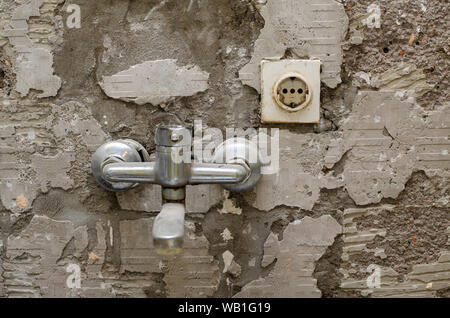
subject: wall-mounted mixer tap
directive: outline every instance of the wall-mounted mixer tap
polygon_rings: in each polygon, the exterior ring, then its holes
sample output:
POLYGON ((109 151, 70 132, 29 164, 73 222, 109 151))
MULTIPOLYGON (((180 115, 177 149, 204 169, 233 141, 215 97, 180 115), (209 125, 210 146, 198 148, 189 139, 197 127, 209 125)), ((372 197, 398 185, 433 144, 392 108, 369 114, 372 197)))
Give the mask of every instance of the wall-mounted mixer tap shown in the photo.
POLYGON ((156 251, 161 254, 174 254, 180 252, 183 247, 185 207, 185 187, 189 184, 220 184, 229 191, 241 192, 249 190, 257 184, 261 177, 261 161, 257 146, 245 138, 232 138, 225 141, 215 149, 213 159, 208 163, 198 163, 191 161, 192 137, 191 130, 183 126, 158 126, 155 135, 155 160, 151 161, 150 156, 143 146, 136 142, 128 139, 109 142, 99 147, 93 155, 91 166, 93 174, 97 182, 104 188, 110 191, 124 191, 135 187, 141 183, 150 183, 162 185, 163 206, 161 211, 156 218, 153 225, 153 241, 156 251))

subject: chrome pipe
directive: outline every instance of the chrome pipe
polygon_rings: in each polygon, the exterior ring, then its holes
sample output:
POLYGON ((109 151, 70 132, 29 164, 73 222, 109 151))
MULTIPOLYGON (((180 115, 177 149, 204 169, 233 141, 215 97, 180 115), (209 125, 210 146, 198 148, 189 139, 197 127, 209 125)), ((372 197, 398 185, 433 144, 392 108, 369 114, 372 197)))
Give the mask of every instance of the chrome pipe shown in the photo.
POLYGON ((238 164, 192 164, 190 173, 189 184, 234 184, 242 182, 246 180, 250 172, 242 165, 238 164))
MULTIPOLYGON (((249 173, 243 165, 237 164, 192 164, 190 170, 190 175, 183 178, 183 180, 178 179, 177 186, 184 186, 188 184, 234 184, 242 182, 248 177, 249 173)), ((155 168, 155 163, 151 162, 138 162, 134 163, 124 162, 118 163, 111 163, 104 166, 103 171, 103 176, 106 181, 111 182, 156 183, 160 184, 158 181, 157 172, 155 168)))
POLYGON ((155 163, 151 162, 121 162, 119 163, 111 163, 104 166, 102 172, 104 179, 109 182, 119 182, 142 183, 155 183, 155 163))

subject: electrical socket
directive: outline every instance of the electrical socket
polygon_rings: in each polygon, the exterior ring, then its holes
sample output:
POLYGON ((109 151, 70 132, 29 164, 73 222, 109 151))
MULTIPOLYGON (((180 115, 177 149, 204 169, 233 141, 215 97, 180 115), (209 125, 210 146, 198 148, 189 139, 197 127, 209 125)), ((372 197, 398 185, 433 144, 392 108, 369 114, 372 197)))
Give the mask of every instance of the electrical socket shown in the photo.
POLYGON ((320 68, 321 62, 317 60, 263 60, 261 63, 261 119, 263 123, 318 123, 320 120, 320 68))

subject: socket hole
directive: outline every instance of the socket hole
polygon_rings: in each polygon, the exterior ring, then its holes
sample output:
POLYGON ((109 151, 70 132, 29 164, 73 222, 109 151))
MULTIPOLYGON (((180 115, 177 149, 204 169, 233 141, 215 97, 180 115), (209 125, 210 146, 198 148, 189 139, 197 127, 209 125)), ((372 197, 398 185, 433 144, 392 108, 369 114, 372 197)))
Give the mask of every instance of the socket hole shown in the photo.
POLYGON ((290 110, 302 109, 310 99, 310 93, 308 84, 300 77, 293 76, 289 76, 280 81, 277 85, 275 92, 277 100, 280 106, 290 110))

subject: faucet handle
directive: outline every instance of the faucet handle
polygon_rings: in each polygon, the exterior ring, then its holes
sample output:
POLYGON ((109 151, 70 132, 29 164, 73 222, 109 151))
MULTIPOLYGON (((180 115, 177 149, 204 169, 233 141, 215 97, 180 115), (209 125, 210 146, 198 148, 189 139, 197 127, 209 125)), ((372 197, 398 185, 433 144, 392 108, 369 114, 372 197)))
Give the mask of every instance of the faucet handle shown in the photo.
POLYGON ((214 163, 235 164, 241 164, 248 172, 247 178, 242 181, 243 182, 232 184, 222 184, 222 187, 233 192, 245 192, 250 190, 257 184, 261 177, 261 172, 262 160, 257 145, 253 142, 247 139, 238 137, 234 137, 226 140, 215 149, 213 161, 214 163))
POLYGON ((150 156, 143 146, 134 140, 127 139, 123 139, 105 143, 96 150, 92 157, 91 164, 92 173, 97 182, 105 189, 111 191, 124 191, 136 187, 139 183, 119 182, 110 182, 106 180, 104 173, 104 167, 109 164, 128 162, 146 162, 150 161, 150 156))

